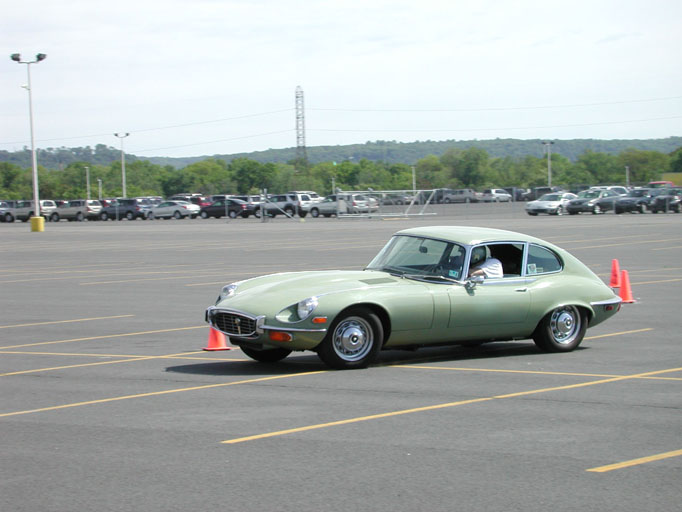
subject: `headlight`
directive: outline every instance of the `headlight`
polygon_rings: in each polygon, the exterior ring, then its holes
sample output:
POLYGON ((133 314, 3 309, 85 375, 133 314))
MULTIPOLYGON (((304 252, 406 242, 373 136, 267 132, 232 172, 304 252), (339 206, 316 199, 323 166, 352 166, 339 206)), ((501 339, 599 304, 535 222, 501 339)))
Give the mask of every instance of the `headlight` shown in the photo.
POLYGON ((233 296, 236 292, 237 286, 236 282, 231 284, 225 285, 221 290, 217 300, 216 303, 227 298, 233 296))
POLYGON ((300 320, 303 320, 308 317, 317 306, 318 305, 318 301, 317 297, 310 297, 298 303, 297 308, 297 313, 300 320))

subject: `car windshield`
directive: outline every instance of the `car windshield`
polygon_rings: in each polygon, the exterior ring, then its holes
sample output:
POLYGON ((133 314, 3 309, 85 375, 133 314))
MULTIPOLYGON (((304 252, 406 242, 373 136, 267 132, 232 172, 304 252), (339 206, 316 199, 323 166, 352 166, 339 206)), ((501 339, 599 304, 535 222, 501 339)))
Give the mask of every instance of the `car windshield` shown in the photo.
POLYGON ((452 242, 413 236, 398 235, 393 237, 371 262, 366 269, 388 272, 392 274, 410 278, 433 280, 460 280, 462 276, 462 270, 465 252, 465 248, 452 242))
POLYGON ((600 196, 601 191, 595 190, 586 190, 588 191, 583 191, 578 194, 578 197, 586 199, 590 199, 597 198, 600 196))
POLYGON ((557 201, 561 200, 561 195, 559 194, 545 194, 539 198, 540 201, 557 201))

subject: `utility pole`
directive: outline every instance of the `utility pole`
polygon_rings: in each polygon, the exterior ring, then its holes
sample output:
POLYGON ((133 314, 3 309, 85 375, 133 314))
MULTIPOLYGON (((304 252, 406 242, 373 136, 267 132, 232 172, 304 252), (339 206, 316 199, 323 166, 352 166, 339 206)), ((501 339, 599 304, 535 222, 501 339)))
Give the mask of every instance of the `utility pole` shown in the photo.
POLYGON ((555 143, 551 141, 548 142, 544 142, 542 143, 547 149, 547 154, 548 176, 548 186, 551 187, 552 185, 552 180, 551 159, 551 146, 555 143))
POLYGON ((297 166, 303 166, 307 168, 308 163, 305 136, 305 121, 304 98, 304 94, 301 87, 297 85, 295 96, 296 118, 296 140, 297 144, 296 149, 296 154, 297 166))

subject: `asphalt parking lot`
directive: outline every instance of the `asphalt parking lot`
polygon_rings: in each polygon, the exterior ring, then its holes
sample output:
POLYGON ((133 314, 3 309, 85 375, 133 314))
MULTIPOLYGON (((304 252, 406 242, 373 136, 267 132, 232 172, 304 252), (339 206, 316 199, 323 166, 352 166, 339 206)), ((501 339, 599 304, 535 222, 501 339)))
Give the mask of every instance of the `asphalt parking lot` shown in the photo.
POLYGON ((528 217, 521 203, 435 207, 435 216, 402 218, 233 220, 137 221, 46 224, 44 233, 31 233, 28 223, 0 224, 0 284, 1 288, 0 357, 2 463, 0 467, 0 511, 159 511, 220 510, 249 511, 581 510, 666 511, 678 510, 682 497, 682 361, 680 308, 682 215, 623 214, 528 217), (328 371, 313 353, 294 353, 279 364, 258 364, 237 351, 203 353, 209 331, 202 317, 223 284, 265 273, 311 269, 362 269, 394 232, 410 226, 444 224, 496 227, 529 233, 570 250, 608 283, 612 258, 628 271, 635 303, 625 305, 615 318, 590 330, 579 350, 565 354, 541 354, 531 341, 381 353, 378 364, 359 371, 328 371))

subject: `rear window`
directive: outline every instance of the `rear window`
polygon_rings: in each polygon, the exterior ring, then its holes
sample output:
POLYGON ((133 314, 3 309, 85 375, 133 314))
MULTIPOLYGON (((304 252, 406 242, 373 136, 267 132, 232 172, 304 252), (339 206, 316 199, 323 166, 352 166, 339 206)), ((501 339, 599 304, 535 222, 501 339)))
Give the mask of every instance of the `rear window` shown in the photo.
POLYGON ((557 255, 548 249, 535 245, 530 245, 526 265, 526 273, 529 275, 542 274, 556 272, 562 270, 562 264, 557 255))

